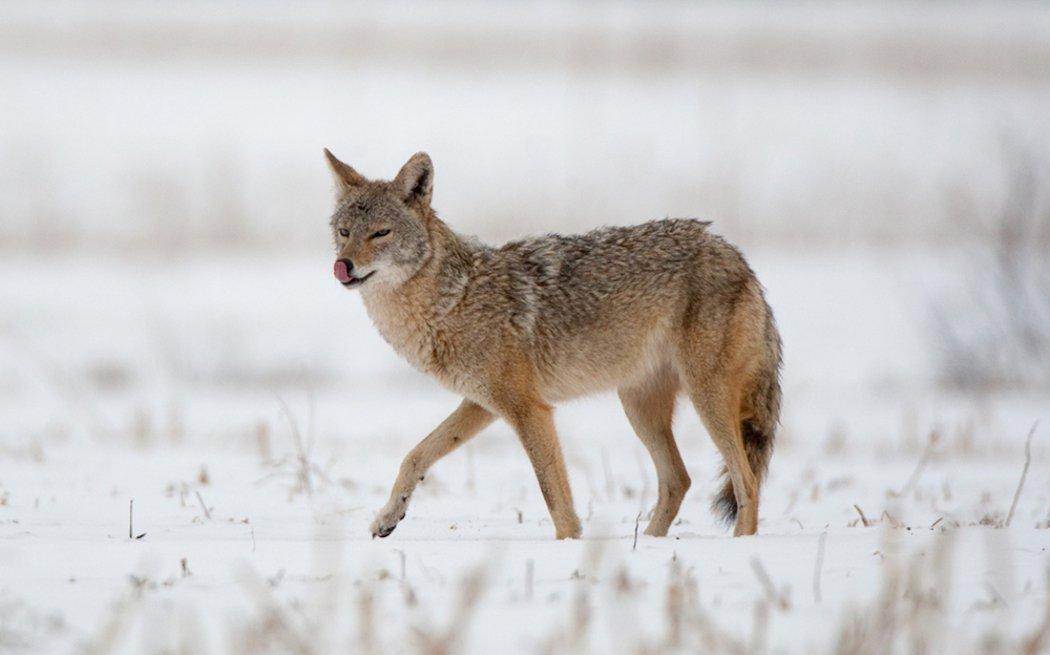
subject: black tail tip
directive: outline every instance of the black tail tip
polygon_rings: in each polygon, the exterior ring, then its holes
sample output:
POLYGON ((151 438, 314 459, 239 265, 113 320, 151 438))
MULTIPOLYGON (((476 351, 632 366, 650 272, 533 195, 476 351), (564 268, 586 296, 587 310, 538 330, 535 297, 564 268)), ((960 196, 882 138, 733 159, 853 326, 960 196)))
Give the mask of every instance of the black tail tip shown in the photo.
POLYGON ((738 507, 731 483, 727 480, 712 503, 712 510, 726 526, 730 526, 736 523, 738 507))

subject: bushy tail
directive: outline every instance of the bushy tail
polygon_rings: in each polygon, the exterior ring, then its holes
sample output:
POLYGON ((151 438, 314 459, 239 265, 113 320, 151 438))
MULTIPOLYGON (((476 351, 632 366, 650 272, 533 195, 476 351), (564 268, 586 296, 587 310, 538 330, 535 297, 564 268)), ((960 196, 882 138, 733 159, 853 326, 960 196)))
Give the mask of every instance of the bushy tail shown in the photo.
MULTIPOLYGON (((741 425, 744 445, 750 465, 760 488, 773 452, 776 427, 779 420, 781 400, 780 371, 781 363, 781 343, 770 311, 767 306, 766 340, 768 357, 766 364, 751 391, 751 405, 754 415, 744 420, 741 425)), ((723 485, 712 503, 712 510, 728 524, 735 523, 738 507, 728 471, 723 467, 722 475, 723 485)))

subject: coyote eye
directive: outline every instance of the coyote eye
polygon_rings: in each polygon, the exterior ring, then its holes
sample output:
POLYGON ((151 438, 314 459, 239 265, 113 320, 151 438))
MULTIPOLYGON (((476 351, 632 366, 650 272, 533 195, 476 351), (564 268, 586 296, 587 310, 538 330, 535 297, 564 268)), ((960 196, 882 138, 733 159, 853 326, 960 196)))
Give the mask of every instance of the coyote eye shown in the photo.
POLYGON ((391 229, 382 229, 372 234, 371 237, 373 239, 385 236, 391 233, 391 229))
POLYGON ((345 229, 341 229, 340 228, 339 233, 344 238, 349 236, 349 230, 345 229))

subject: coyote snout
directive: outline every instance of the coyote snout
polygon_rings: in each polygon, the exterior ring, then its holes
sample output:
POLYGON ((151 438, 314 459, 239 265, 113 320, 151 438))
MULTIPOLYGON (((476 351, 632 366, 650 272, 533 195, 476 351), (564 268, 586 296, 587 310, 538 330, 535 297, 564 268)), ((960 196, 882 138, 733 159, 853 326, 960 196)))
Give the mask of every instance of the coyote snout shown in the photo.
POLYGON ((367 312, 382 336, 410 363, 465 398, 457 409, 405 457, 387 503, 371 526, 373 536, 387 537, 405 516, 410 496, 430 466, 500 417, 514 429, 532 463, 558 538, 579 537, 580 527, 553 419, 553 404, 584 394, 615 389, 630 423, 652 457, 658 476, 658 498, 646 534, 666 536, 691 482, 670 425, 677 400, 683 394, 695 408, 724 459, 726 478, 713 504, 727 521, 735 521, 736 536, 757 532, 760 485, 770 460, 780 408, 781 342, 761 286, 738 250, 708 230, 708 223, 684 219, 654 221, 637 226, 605 228, 575 236, 553 235, 513 242, 496 249, 459 236, 440 220, 430 205, 434 172, 429 155, 417 152, 391 181, 370 181, 325 150, 337 187, 337 206, 331 220, 337 254, 334 275, 346 287, 359 287, 367 312))
POLYGON ((336 278, 345 286, 349 288, 359 286, 373 274, 372 272, 361 275, 356 271, 352 262, 348 259, 343 258, 336 261, 334 267, 334 273, 336 278))

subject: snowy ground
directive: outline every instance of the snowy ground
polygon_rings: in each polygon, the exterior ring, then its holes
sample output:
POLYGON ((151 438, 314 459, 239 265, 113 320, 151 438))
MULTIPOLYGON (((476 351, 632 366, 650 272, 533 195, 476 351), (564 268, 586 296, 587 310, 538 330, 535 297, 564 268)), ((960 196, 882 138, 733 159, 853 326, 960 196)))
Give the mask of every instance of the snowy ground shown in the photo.
POLYGON ((585 539, 557 543, 530 468, 510 430, 498 424, 434 468, 394 535, 373 541, 366 529, 406 451, 456 405, 457 400, 398 361, 370 327, 358 300, 328 278, 328 253, 216 255, 177 259, 64 256, 6 257, 0 268, 0 650, 32 652, 294 652, 511 651, 857 652, 861 643, 915 651, 924 640, 940 652, 1008 652, 1022 647, 1046 619, 1050 534, 1050 402, 1038 395, 959 396, 936 391, 922 318, 929 296, 952 279, 962 257, 889 249, 794 253, 773 247, 752 250, 755 267, 768 288, 786 343, 784 426, 763 497, 759 537, 732 539, 707 510, 719 459, 693 412, 681 406, 675 430, 695 484, 668 539, 634 536, 655 498, 655 475, 611 394, 562 406, 558 419, 585 539), (1024 463, 1025 434, 1038 418, 1030 469, 1009 528, 1003 528, 1024 463), (129 540, 129 503, 134 499, 134 537, 129 540))
POLYGON ((948 339, 931 334, 931 308, 947 297, 939 318, 999 356, 995 312, 958 289, 976 281, 1013 308, 1026 307, 971 248, 994 235, 1024 241, 1012 220, 1044 217, 1050 156, 1049 8, 1033 3, 754 4, 498 3, 49 3, 7 2, 0 26, 0 475, 0 652, 183 653, 262 652, 1046 652, 1050 635, 1050 405, 1045 392, 947 392, 940 384, 948 339), (407 451, 455 407, 458 400, 399 361, 373 330, 357 298, 332 281, 325 218, 331 199, 319 151, 329 145, 368 175, 390 175, 411 151, 428 149, 438 170, 435 205, 454 225, 490 240, 675 214, 714 218, 716 229, 742 244, 768 290, 785 342, 783 425, 763 495, 759 537, 732 539, 707 510, 720 460, 690 407, 680 406, 675 429, 694 484, 668 539, 640 536, 655 498, 655 472, 611 394, 566 404, 556 414, 585 539, 557 543, 530 467, 511 431, 499 423, 434 468, 392 537, 373 541, 367 529, 407 451), (1011 514, 1030 430, 1037 419, 1026 482, 1011 514))

